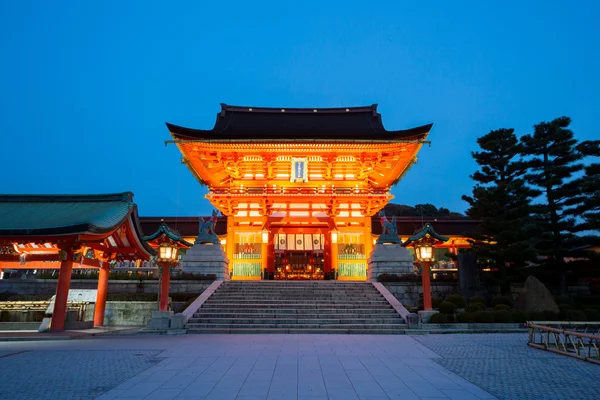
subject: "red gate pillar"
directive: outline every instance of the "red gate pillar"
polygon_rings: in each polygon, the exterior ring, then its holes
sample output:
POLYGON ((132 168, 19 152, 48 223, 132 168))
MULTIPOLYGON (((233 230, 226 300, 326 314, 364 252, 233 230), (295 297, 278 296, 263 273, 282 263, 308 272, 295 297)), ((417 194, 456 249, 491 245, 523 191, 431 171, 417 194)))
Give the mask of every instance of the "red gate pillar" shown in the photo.
POLYGON ((106 303, 108 284, 108 280, 110 264, 105 262, 99 270, 98 286, 97 291, 97 295, 94 313, 94 326, 104 326, 104 316, 106 303))
POLYGON ((54 306, 52 317, 50 331, 63 331, 67 309, 68 292, 69 292, 72 269, 74 252, 70 249, 66 251, 65 259, 61 261, 54 306))
POLYGON ((170 283, 170 269, 168 264, 162 262, 161 267, 161 283, 160 294, 159 311, 168 311, 168 306, 170 283))

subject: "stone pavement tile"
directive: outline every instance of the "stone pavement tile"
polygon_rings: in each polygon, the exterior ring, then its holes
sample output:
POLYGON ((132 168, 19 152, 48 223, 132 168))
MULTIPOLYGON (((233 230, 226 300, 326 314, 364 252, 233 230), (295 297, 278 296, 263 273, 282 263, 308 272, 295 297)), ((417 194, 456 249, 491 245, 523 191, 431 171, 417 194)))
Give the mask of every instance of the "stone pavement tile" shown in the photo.
POLYGON ((96 398, 96 400, 112 400, 123 394, 126 391, 124 390, 119 390, 113 389, 101 395, 100 397, 96 398))
POLYGON ((172 400, 176 398, 182 390, 183 389, 163 388, 158 388, 148 396, 143 399, 146 400, 172 400))
POLYGON ((238 395, 239 390, 231 389, 220 389, 218 390, 214 390, 209 393, 205 398, 205 400, 235 400, 238 395))
POLYGON ((269 391, 270 386, 271 382, 269 381, 246 381, 241 388, 240 393, 239 391, 239 396, 263 396, 263 398, 266 398, 269 391))
POLYGON ((139 374, 136 378, 138 377, 143 378, 142 381, 155 382, 165 382, 173 378, 176 375, 180 372, 176 370, 161 370, 156 372, 155 372, 150 375, 145 375, 139 374))
POLYGON ((266 395, 256 395, 250 396, 238 395, 236 398, 236 400, 266 400, 266 395))
POLYGON ((324 380, 327 390, 332 389, 352 389, 353 391, 353 386, 349 379, 346 377, 338 379, 326 379, 324 380))
POLYGON ((397 377, 377 377, 377 382, 382 389, 389 398, 394 399, 419 400, 419 397, 415 393, 411 391, 409 387, 397 377))
POLYGON ((329 396, 298 396, 297 400, 329 400, 328 397, 329 396))
POLYGON ((184 389, 180 392, 177 398, 184 397, 194 397, 197 399, 201 399, 208 395, 213 389, 216 386, 217 382, 204 382, 194 381, 184 389))
POLYGON ((429 397, 433 398, 437 397, 442 398, 448 397, 442 392, 436 388, 430 383, 421 377, 422 380, 412 380, 408 381, 404 380, 403 381, 409 388, 415 394, 420 397, 429 397))
POLYGON ((353 382, 354 389, 359 396, 386 396, 386 394, 379 384, 374 381, 372 382, 353 382))
POLYGON ((275 355, 263 355, 259 356, 254 365, 253 369, 274 369, 277 363, 278 357, 275 355))
POLYGON ((253 368, 247 377, 247 381, 253 382, 254 381, 266 381, 270 382, 273 378, 274 373, 274 369, 257 369, 253 368))
POLYGON ((141 382, 124 391, 118 398, 124 397, 129 398, 143 398, 149 395, 164 383, 162 382, 141 382))
POLYGON ((161 385, 161 388, 166 389, 184 389, 198 377, 194 375, 176 375, 169 380, 165 382, 161 385))
POLYGON ((345 389, 332 389, 327 389, 327 393, 329 400, 359 400, 359 398, 356 392, 355 392, 353 388, 345 389))
POLYGON ((294 385, 282 385, 276 386, 271 385, 267 396, 267 400, 285 400, 292 399, 296 400, 298 398, 297 387, 294 385))
POLYGON ((468 391, 463 389, 461 390, 450 390, 442 389, 441 391, 448 397, 452 400, 479 400, 481 399, 474 394, 468 391))

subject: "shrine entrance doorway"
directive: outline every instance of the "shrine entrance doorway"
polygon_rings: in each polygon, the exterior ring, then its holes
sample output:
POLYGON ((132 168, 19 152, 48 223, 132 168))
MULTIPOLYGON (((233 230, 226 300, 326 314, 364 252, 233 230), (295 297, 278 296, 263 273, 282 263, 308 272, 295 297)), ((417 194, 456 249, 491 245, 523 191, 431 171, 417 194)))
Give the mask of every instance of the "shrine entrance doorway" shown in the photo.
POLYGON ((276 280, 322 280, 326 278, 324 253, 321 251, 288 250, 275 253, 275 263, 274 267, 276 280))

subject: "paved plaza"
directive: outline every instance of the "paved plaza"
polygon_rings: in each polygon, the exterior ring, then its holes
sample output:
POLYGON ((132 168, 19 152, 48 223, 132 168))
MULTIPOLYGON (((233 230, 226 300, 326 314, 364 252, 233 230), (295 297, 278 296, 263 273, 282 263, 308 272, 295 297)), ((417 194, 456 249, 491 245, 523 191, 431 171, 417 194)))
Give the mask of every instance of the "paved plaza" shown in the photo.
POLYGON ((583 399, 600 399, 600 366, 529 348, 524 334, 482 334, 477 335, 381 336, 359 335, 248 335, 116 336, 73 340, 0 343, 1 399, 223 399, 344 399, 583 399))

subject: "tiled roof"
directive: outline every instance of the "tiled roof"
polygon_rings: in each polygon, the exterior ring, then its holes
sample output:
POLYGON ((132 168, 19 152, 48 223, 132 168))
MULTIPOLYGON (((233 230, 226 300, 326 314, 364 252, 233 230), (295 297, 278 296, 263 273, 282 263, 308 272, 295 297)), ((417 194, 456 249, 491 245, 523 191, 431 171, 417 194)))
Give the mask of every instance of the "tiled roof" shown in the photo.
POLYGON ((167 123, 167 127, 175 139, 186 140, 270 140, 274 139, 321 140, 367 140, 371 141, 420 140, 424 139, 430 131, 432 124, 417 127, 405 130, 395 130, 389 131, 384 128, 381 116, 377 111, 377 105, 359 107, 321 108, 277 108, 234 106, 221 104, 221 110, 217 115, 214 127, 209 130, 202 130, 187 128, 167 123))
POLYGON ((132 192, 102 195, 0 195, 0 236, 26 236, 56 234, 101 233, 108 232, 121 224, 135 206, 132 192))
POLYGON ((183 239, 177 230, 170 228, 166 223, 161 223, 157 231, 152 234, 143 238, 147 242, 151 241, 159 237, 164 234, 172 240, 178 242, 183 245, 190 247, 192 247, 193 243, 188 242, 183 239))

